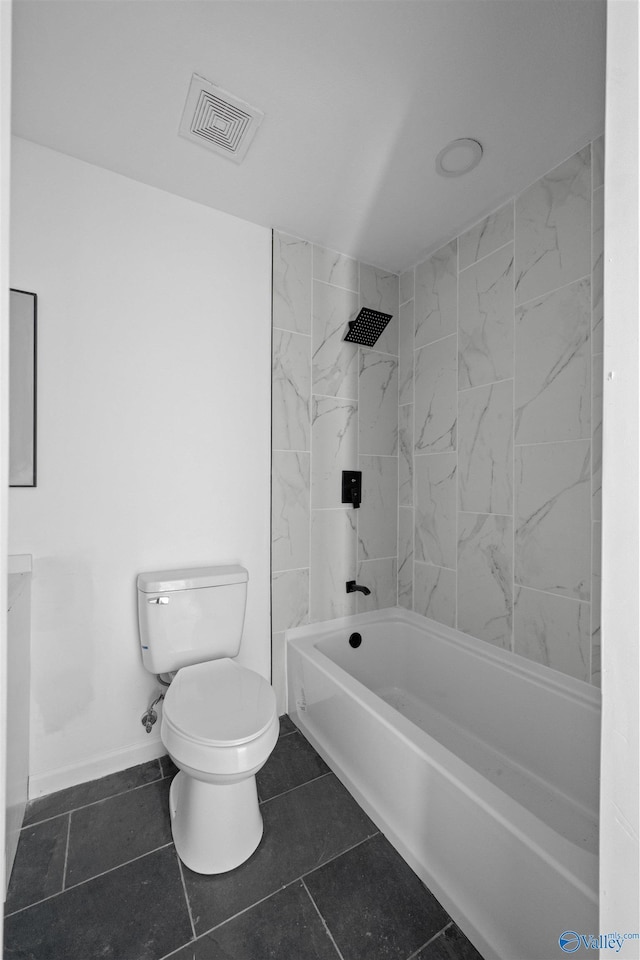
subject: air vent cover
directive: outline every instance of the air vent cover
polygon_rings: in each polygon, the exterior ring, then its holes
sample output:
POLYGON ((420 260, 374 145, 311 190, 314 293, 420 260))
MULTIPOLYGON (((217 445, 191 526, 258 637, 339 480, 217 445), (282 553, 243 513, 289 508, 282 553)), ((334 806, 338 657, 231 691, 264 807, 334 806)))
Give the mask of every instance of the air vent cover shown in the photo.
POLYGON ((241 162, 264 116, 262 112, 211 83, 194 73, 191 82, 179 131, 183 137, 237 162, 241 162))

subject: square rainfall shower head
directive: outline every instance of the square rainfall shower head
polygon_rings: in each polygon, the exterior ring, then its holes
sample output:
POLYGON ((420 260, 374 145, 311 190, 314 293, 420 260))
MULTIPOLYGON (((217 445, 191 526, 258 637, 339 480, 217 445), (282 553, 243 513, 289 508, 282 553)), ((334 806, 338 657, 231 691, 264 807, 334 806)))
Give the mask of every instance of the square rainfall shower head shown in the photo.
POLYGON ((367 308, 362 308, 354 321, 349 321, 349 329, 344 340, 371 347, 374 345, 391 319, 393 315, 384 313, 367 308))

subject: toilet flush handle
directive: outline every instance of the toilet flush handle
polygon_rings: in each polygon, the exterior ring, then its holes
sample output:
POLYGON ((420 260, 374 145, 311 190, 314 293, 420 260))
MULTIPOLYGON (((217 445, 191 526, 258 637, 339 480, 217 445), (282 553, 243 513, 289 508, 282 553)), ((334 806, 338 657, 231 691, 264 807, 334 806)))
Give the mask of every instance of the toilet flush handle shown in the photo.
POLYGON ((148 598, 148 603, 153 604, 169 604, 169 598, 165 596, 158 597, 148 598))

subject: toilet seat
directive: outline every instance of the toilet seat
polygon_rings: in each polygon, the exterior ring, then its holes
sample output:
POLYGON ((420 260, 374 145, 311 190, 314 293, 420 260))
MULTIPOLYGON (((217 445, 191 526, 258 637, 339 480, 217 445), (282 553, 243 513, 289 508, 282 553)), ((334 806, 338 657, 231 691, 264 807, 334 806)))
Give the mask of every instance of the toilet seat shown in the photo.
POLYGON ((237 746, 259 737, 272 722, 275 706, 273 690, 263 677, 227 658, 184 667, 178 671, 164 698, 164 716, 178 734, 199 743, 220 746, 237 746))
POLYGON ((235 780, 261 767, 275 745, 279 727, 275 695, 270 685, 263 677, 228 658, 182 667, 165 693, 161 730, 161 737, 175 763, 193 776, 215 782, 231 778, 235 780))

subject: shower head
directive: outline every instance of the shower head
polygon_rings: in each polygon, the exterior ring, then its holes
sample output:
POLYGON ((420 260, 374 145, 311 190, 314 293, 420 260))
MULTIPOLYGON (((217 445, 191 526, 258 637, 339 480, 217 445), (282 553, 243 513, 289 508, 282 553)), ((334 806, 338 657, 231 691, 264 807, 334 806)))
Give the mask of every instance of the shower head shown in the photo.
POLYGON ((365 307, 361 309, 355 320, 349 322, 349 329, 344 340, 371 347, 375 344, 381 334, 391 319, 392 315, 373 310, 365 307))

